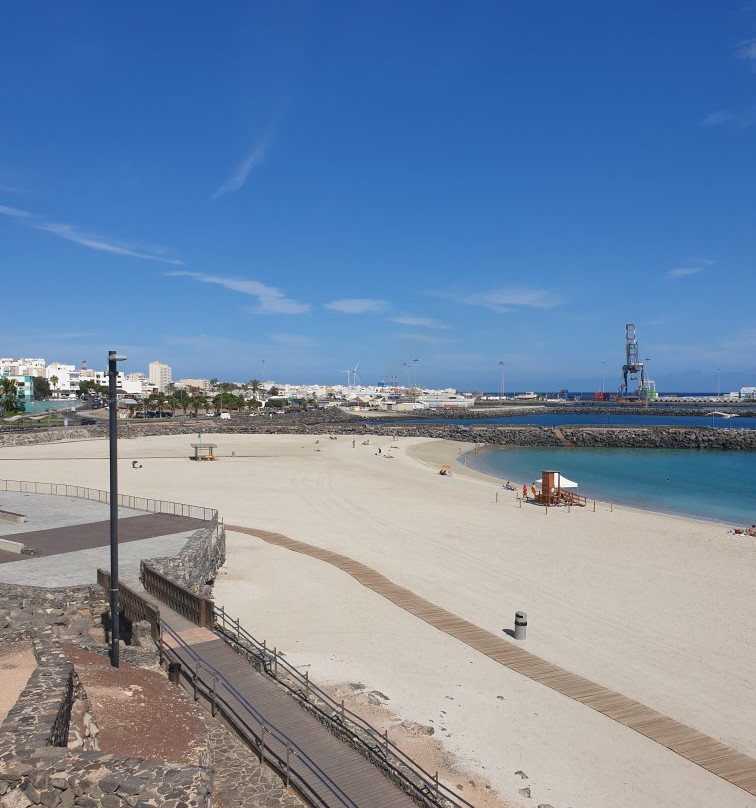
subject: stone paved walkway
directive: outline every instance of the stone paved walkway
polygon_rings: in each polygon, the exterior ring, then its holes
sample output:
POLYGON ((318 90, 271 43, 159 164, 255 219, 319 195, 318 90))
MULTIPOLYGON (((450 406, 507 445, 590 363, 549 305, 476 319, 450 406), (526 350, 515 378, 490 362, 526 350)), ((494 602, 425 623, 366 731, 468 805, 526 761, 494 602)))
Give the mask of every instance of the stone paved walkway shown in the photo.
POLYGON ((261 766, 258 758, 230 731, 218 720, 207 717, 209 744, 214 772, 214 782, 213 793, 215 808, 307 808, 307 805, 292 788, 285 789, 282 780, 268 766, 261 766))

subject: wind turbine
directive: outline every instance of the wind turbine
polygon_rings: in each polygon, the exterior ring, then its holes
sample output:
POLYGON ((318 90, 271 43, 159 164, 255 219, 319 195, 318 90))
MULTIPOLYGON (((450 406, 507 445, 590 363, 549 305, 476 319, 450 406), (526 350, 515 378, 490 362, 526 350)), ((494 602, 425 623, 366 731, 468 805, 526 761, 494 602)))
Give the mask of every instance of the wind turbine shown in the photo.
POLYGON ((352 379, 352 386, 358 386, 360 382, 357 372, 359 365, 361 360, 358 361, 353 369, 351 369, 352 379))
POLYGON ((350 369, 346 369, 348 370, 343 370, 339 372, 347 374, 347 387, 351 387, 352 386, 351 379, 352 370, 350 369))

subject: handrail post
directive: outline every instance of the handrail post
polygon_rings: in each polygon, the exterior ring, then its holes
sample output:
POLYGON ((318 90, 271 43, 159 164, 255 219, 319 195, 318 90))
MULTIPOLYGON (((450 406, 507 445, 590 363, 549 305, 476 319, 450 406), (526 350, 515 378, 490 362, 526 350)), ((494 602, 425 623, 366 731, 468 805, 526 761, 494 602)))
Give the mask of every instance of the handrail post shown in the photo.
POLYGON ((277 647, 274 647, 274 676, 277 680, 278 676, 278 660, 277 647))
POLYGON ((198 699, 198 672, 199 662, 195 661, 193 680, 193 695, 195 703, 198 699))
POLYGON ((341 705, 341 718, 343 724, 345 720, 345 703, 343 699, 342 698, 341 705))
POLYGON ((265 738, 266 727, 264 723, 261 726, 260 751, 260 760, 261 764, 264 764, 265 738))
POLYGON ((216 690, 217 676, 214 674, 212 678, 212 683, 211 706, 211 714, 214 718, 216 709, 216 690))
POLYGON ((309 701, 309 673, 307 670, 305 673, 305 682, 306 690, 305 692, 306 700, 309 701))
POLYGON ((388 756, 388 733, 387 729, 385 730, 384 731, 384 747, 386 756, 388 756))
POLYGON ((434 781, 435 779, 435 798, 436 802, 438 802, 439 796, 439 782, 438 771, 436 771, 434 781))
POLYGON ((286 767, 285 788, 288 789, 290 781, 290 745, 291 744, 287 743, 286 748, 286 767))

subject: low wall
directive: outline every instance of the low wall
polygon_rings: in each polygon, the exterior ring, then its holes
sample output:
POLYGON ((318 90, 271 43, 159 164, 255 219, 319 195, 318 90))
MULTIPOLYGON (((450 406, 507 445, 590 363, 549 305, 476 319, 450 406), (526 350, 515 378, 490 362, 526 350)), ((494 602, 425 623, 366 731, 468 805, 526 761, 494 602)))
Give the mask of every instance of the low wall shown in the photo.
MULTIPOLYGON (((129 808, 136 805, 184 805, 188 808, 209 808, 211 801, 212 771, 207 765, 185 765, 107 754, 98 750, 96 722, 74 668, 63 651, 60 638, 102 653, 103 647, 88 635, 106 606, 98 587, 75 587, 52 590, 0 584, 0 642, 5 646, 31 641, 38 665, 0 728, 0 805, 21 808, 64 806, 86 808, 101 805, 111 808, 129 808)), ((126 646, 122 657, 140 658, 146 652, 126 646)), ((156 660, 154 647, 149 653, 151 664, 156 660)), ((203 753, 201 763, 206 763, 207 753, 203 753)))
POLYGON ((224 524, 216 519, 209 525, 194 532, 189 538, 177 556, 142 560, 141 567, 148 566, 166 578, 197 595, 209 598, 212 596, 212 588, 218 570, 225 563, 226 541, 224 524))
MULTIPOLYGON (((534 425, 488 425, 485 418, 480 418, 480 425, 461 426, 452 424, 408 423, 401 420, 388 418, 367 423, 365 419, 342 414, 329 420, 299 414, 295 417, 282 415, 271 418, 243 416, 230 421, 215 419, 155 425, 132 422, 119 425, 119 436, 123 439, 161 435, 195 435, 199 427, 214 435, 251 434, 344 435, 367 436, 371 435, 437 438, 502 445, 547 447, 565 445, 560 433, 566 437, 568 444, 582 447, 677 448, 712 449, 755 451, 756 447, 756 429, 659 426, 640 427, 602 426, 576 426, 542 427, 534 425)), ((90 427, 90 431, 79 429, 64 429, 18 435, 0 433, 0 445, 19 445, 64 440, 80 440, 82 431, 89 438, 107 436, 103 427, 90 427)))

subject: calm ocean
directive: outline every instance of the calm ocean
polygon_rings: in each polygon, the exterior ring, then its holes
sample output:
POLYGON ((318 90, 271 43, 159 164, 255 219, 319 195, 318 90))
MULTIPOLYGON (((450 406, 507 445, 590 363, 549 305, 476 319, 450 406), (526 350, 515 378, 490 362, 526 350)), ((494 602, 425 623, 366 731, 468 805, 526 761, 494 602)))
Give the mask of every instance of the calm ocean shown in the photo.
POLYGON ((589 498, 615 502, 640 508, 725 522, 731 526, 756 524, 756 452, 643 449, 578 449, 561 447, 557 448, 490 448, 477 453, 469 452, 464 457, 468 466, 505 480, 529 484, 539 478, 542 470, 557 470, 579 484, 579 492, 589 498))

